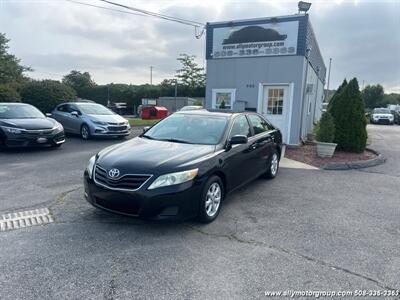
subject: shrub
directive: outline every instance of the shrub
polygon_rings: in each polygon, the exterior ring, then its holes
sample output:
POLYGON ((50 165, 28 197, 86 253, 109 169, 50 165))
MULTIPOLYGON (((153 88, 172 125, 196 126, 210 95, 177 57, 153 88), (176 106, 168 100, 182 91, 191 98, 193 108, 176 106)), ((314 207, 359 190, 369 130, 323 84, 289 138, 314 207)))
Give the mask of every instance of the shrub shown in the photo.
POLYGON ((338 148, 345 151, 354 152, 361 152, 365 150, 367 138, 365 111, 364 103, 360 93, 358 83, 356 78, 353 78, 347 85, 343 87, 337 95, 335 95, 335 99, 329 110, 334 120, 336 132, 334 142, 338 144, 338 148))
POLYGON ((16 89, 16 88, 9 84, 0 84, 0 102, 19 102, 20 100, 20 96, 16 89))
POLYGON ((334 141, 335 131, 335 127, 333 118, 329 112, 324 112, 317 126, 316 135, 316 140, 320 142, 332 143, 334 141))
POLYGON ((75 91, 70 87, 60 82, 51 80, 44 80, 42 81, 31 81, 23 85, 20 93, 22 102, 31 104, 35 106, 39 109, 44 113, 52 111, 56 105, 64 101, 76 99, 75 91))

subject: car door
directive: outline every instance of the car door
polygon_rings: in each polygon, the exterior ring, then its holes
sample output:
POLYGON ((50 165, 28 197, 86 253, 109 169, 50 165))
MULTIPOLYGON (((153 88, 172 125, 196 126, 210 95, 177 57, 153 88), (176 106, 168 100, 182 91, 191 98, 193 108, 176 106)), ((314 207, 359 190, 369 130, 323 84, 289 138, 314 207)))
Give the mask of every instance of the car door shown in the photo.
POLYGON ((67 123, 68 117, 67 108, 67 104, 62 104, 64 105, 59 105, 52 113, 52 118, 56 119, 59 122, 63 125, 64 129, 66 132, 70 132, 70 130, 68 127, 68 121, 67 123))
POLYGON ((265 172, 268 160, 272 152, 273 148, 273 137, 271 134, 271 130, 270 126, 266 120, 260 116, 256 114, 248 114, 249 122, 253 132, 253 136, 249 140, 252 157, 251 156, 252 163, 251 163, 254 167, 254 172, 258 174, 265 172))
POLYGON ((81 111, 79 109, 76 105, 72 104, 70 104, 68 110, 69 108, 70 114, 69 112, 70 122, 70 127, 72 132, 75 133, 79 134, 80 132, 81 126, 83 122, 82 115, 81 111), (79 115, 75 115, 71 113, 75 112, 79 115))
MULTIPOLYGON (((245 144, 240 144, 229 146, 230 147, 225 153, 225 167, 226 173, 228 177, 228 182, 230 185, 229 189, 233 189, 239 186, 253 178, 253 168, 252 163, 254 163, 254 160, 252 160, 252 150, 249 148, 250 144, 249 143, 245 144)), ((252 132, 248 121, 245 114, 243 114, 236 117, 232 122, 227 140, 229 141, 232 136, 239 135, 244 135, 251 139, 252 132)))

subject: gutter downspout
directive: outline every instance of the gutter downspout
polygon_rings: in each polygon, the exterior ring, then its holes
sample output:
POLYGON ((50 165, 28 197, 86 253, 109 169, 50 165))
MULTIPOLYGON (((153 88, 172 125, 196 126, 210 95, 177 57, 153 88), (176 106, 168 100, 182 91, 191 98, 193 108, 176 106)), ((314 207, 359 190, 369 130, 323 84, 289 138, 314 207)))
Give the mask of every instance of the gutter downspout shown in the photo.
POLYGON ((302 133, 304 117, 304 104, 306 92, 307 79, 308 73, 309 62, 308 57, 309 59, 309 54, 311 50, 312 49, 308 48, 307 47, 305 55, 306 61, 306 66, 304 82, 303 87, 303 92, 301 104, 301 110, 300 129, 299 140, 303 142, 302 133))
POLYGON ((314 105, 313 120, 312 120, 314 125, 316 124, 315 119, 316 108, 318 93, 319 76, 319 71, 320 71, 318 67, 317 70, 316 79, 317 83, 316 81, 315 97, 314 105))

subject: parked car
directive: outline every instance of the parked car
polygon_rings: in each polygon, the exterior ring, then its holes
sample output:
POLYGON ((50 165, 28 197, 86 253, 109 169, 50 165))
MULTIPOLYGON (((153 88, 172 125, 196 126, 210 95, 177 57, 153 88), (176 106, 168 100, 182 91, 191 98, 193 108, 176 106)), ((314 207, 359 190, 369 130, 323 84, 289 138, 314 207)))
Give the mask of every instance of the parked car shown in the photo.
POLYGON ((64 103, 57 106, 50 115, 63 125, 66 133, 79 134, 82 138, 86 140, 92 137, 108 136, 124 137, 130 135, 130 126, 127 120, 102 105, 96 103, 80 102, 72 102, 68 103, 64 103))
POLYGON ((190 106, 186 106, 182 107, 179 111, 183 111, 194 110, 203 109, 203 107, 201 106, 197 106, 194 105, 190 106))
POLYGON ((281 132, 260 115, 255 113, 212 112, 204 110, 178 112, 161 121, 137 137, 126 142, 106 148, 90 159, 84 173, 85 197, 93 206, 116 213, 150 219, 185 219, 197 217, 203 223, 212 222, 219 214, 221 205, 227 194, 262 175, 267 178, 273 178, 277 175, 282 146, 282 137, 281 132))
POLYGON ((370 116, 370 122, 373 124, 388 124, 392 125, 394 121, 394 117, 388 108, 375 108, 372 112, 370 116))
POLYGON ((390 111, 394 117, 394 122, 395 124, 399 124, 400 126, 400 105, 390 105, 390 107, 387 107, 391 110, 390 111))
POLYGON ((36 108, 32 105, 20 103, 0 103, 0 146, 5 147, 17 147, 40 146, 45 146, 60 147, 65 141, 64 130, 62 125, 52 118, 48 118, 36 108))

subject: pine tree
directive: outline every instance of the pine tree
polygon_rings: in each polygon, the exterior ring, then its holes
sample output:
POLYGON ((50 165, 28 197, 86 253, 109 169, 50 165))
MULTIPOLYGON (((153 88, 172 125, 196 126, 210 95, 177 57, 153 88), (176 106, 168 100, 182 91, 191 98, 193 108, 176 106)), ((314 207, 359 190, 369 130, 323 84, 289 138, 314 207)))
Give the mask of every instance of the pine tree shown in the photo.
POLYGON ((346 85, 342 87, 331 107, 330 111, 334 119, 336 131, 335 132, 335 143, 337 143, 339 149, 351 152, 361 152, 365 150, 367 138, 365 110, 364 103, 359 90, 359 86, 356 78, 354 78, 346 85))

